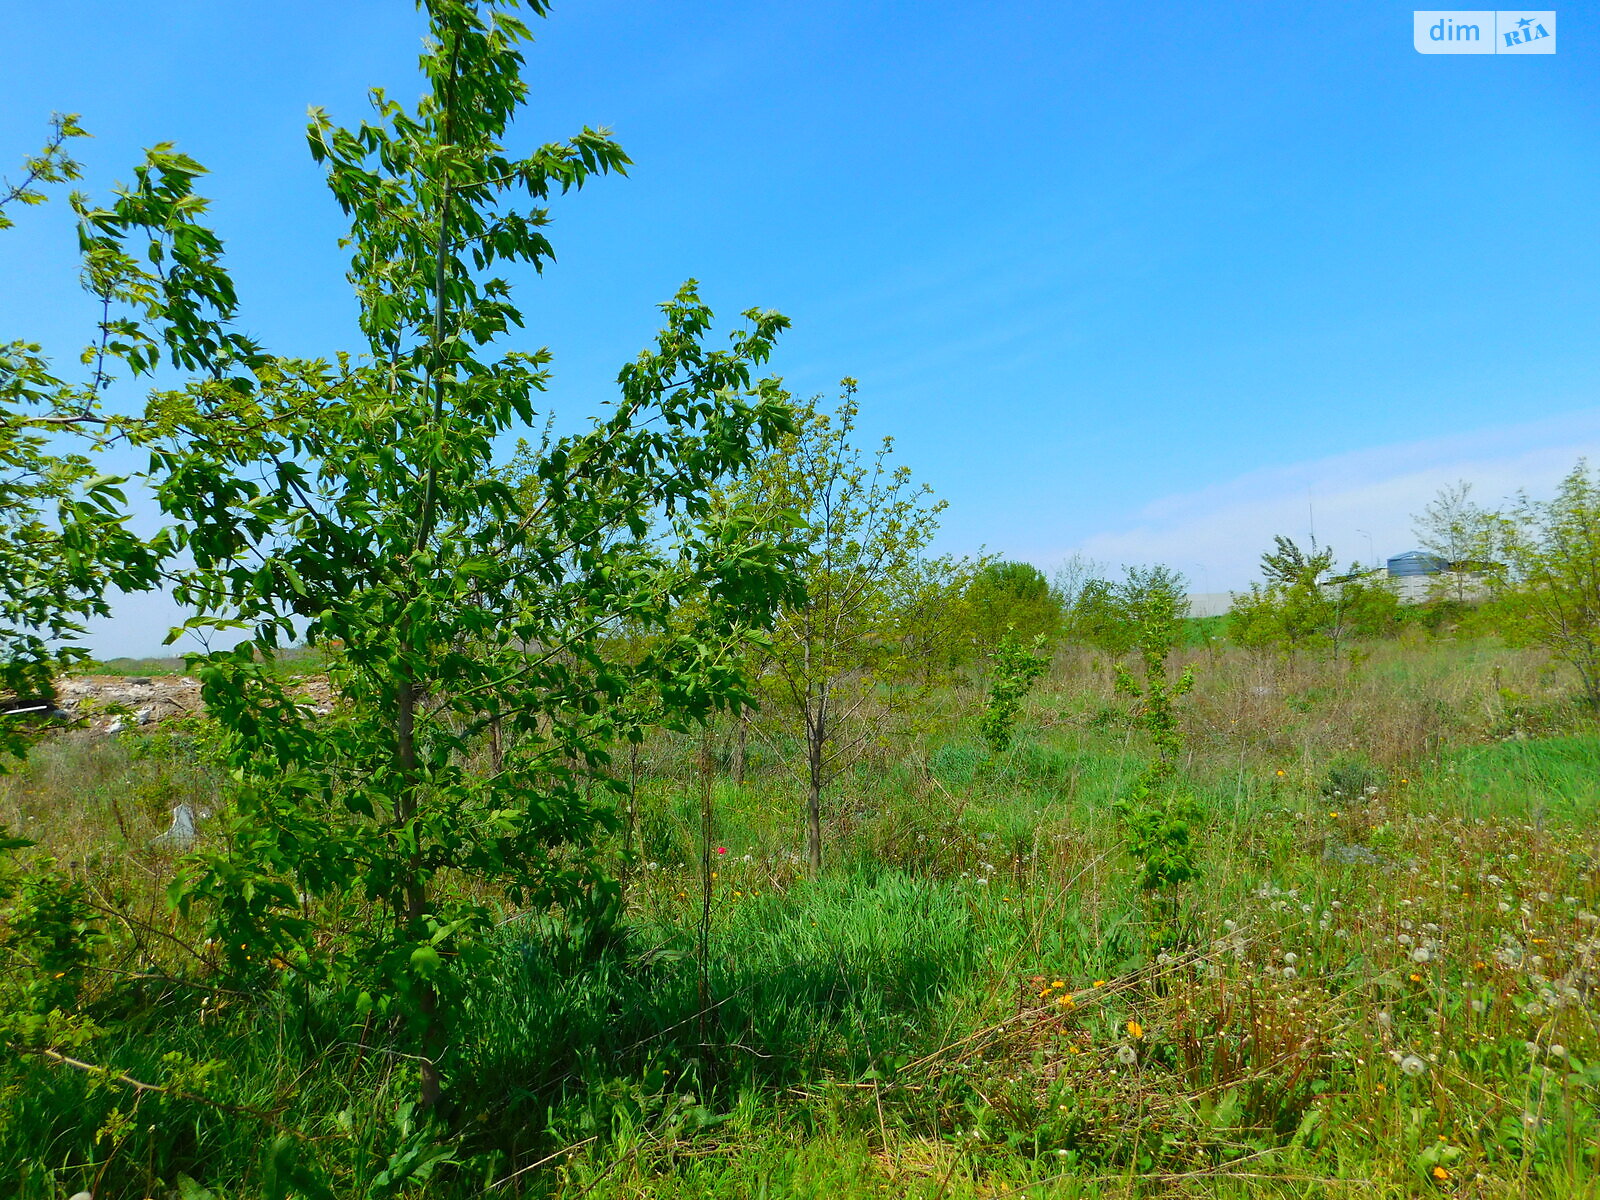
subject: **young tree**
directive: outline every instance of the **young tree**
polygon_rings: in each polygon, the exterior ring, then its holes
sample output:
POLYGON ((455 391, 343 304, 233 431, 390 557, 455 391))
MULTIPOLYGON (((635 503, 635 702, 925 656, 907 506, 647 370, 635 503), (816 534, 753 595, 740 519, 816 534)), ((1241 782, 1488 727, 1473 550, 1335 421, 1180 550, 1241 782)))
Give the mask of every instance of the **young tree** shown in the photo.
POLYGON ((1507 634, 1518 640, 1543 646, 1577 672, 1584 697, 1589 705, 1600 712, 1600 475, 1592 475, 1582 459, 1547 501, 1537 501, 1520 492, 1499 522, 1502 593, 1497 602, 1507 634))
POLYGON ((1323 650, 1336 656, 1351 636, 1378 636, 1393 629, 1400 618, 1398 598, 1384 584, 1363 579, 1359 566, 1353 564, 1345 578, 1326 578, 1335 556, 1329 547, 1307 553, 1281 534, 1275 538, 1275 549, 1261 556, 1266 584, 1252 584, 1247 594, 1237 597, 1228 618, 1227 633, 1230 640, 1249 649, 1276 651, 1291 657, 1306 649, 1323 650))
POLYGON ((967 589, 965 599, 973 644, 979 655, 990 656, 1009 632, 1026 641, 1039 637, 1049 641, 1060 633, 1063 622, 1063 609, 1060 599, 1042 572, 1027 562, 996 561, 978 570, 967 589))
POLYGON ((800 412, 798 426, 741 486, 741 496, 770 512, 791 512, 799 521, 796 538, 807 547, 799 563, 806 597, 784 609, 765 649, 767 692, 778 709, 796 718, 805 746, 807 857, 813 871, 821 870, 823 797, 829 785, 881 731, 882 720, 904 708, 910 697, 899 685, 911 681, 940 650, 918 642, 915 626, 929 596, 959 594, 971 569, 965 561, 925 557, 944 503, 932 501, 929 487, 912 485, 909 468, 889 466, 892 440, 886 438, 877 452, 867 457, 853 440, 858 412, 855 381, 846 378, 839 408, 831 415, 811 403, 800 412))
POLYGON ((980 728, 991 755, 1003 754, 1011 746, 1015 724, 1026 696, 1036 681, 1048 670, 1049 660, 1043 636, 1037 635, 1031 646, 1023 644, 1014 634, 1007 632, 1001 639, 992 656, 988 699, 980 723, 980 728))
POLYGON ((1077 636, 1072 624, 1079 600, 1086 587, 1098 580, 1104 579, 1108 569, 1107 565, 1092 559, 1080 552, 1076 552, 1062 562, 1052 576, 1051 585, 1061 611, 1064 634, 1069 637, 1077 636))
MULTIPOLYGON (((174 366, 193 367, 206 349, 203 310, 231 311, 232 297, 203 266, 209 243, 192 219, 196 210, 185 184, 193 163, 159 146, 138 170, 137 184, 108 211, 94 210, 83 196, 71 200, 82 221, 85 287, 101 302, 101 326, 82 356, 85 378, 65 379, 36 344, 18 340, 0 345, 0 772, 32 742, 54 707, 54 675, 88 654, 73 642, 87 617, 109 613, 105 595, 109 589, 140 590, 153 586, 169 547, 164 537, 142 539, 128 530, 123 480, 98 471, 96 452, 116 435, 120 423, 103 410, 104 395, 119 373, 148 374, 165 348, 174 366), (147 235, 142 261, 125 252, 120 242, 133 232, 147 235), (63 453, 62 440, 75 439, 78 450, 63 453)), ((15 224, 7 208, 45 203, 47 186, 80 178, 80 167, 68 151, 72 140, 87 135, 74 116, 58 116, 44 150, 26 159, 20 183, 0 183, 0 231, 15 224)))
POLYGON ((743 696, 741 677, 715 630, 730 623, 759 627, 798 590, 785 545, 711 509, 710 489, 792 428, 792 414, 775 379, 752 379, 786 320, 754 309, 725 351, 705 347, 712 315, 688 284, 669 305, 657 344, 620 372, 621 399, 587 431, 547 442, 520 488, 495 467, 501 437, 533 422, 549 353, 491 350, 523 322, 499 265, 548 261, 546 200, 629 161, 602 130, 511 157, 501 143, 524 97, 521 7, 542 16, 541 0, 424 0, 432 38, 420 62, 429 88, 414 111, 374 92, 375 120, 348 130, 315 112, 309 142, 350 222, 351 269, 365 349, 332 362, 265 359, 152 403, 147 434, 159 496, 193 561, 176 595, 199 612, 188 627, 246 630, 244 642, 195 660, 206 706, 227 731, 235 785, 223 848, 205 854, 173 890, 180 907, 206 911, 236 973, 248 974, 270 960, 344 990, 354 1009, 395 1017, 421 1062, 421 1100, 431 1105, 443 1085, 452 999, 484 955, 488 888, 511 902, 604 917, 617 891, 594 857, 597 838, 615 825, 608 747, 638 735, 642 712, 666 724, 697 720, 743 696), (323 720, 300 709, 269 668, 276 651, 294 639, 339 648, 330 674, 343 704, 323 720), (613 635, 624 625, 656 632, 644 653, 629 653, 613 635), (675 620, 687 600, 700 604, 700 621, 675 620), (339 913, 338 937, 318 923, 319 912, 339 913), (497 745, 487 770, 480 750, 492 731, 497 745))
POLYGON ((1187 582, 1181 573, 1162 565, 1126 568, 1123 579, 1115 582, 1100 578, 1090 578, 1080 586, 1068 621, 1075 636, 1114 657, 1122 657, 1137 646, 1141 637, 1142 615, 1154 602, 1170 608, 1179 624, 1188 613, 1187 582))
POLYGON ((1330 571, 1334 560, 1332 548, 1316 549, 1314 539, 1310 554, 1303 550, 1291 539, 1283 535, 1275 535, 1274 548, 1261 554, 1262 573, 1269 586, 1276 585, 1288 588, 1312 589, 1318 586, 1330 571))
POLYGON ((1154 755, 1115 807, 1129 831, 1129 854, 1139 863, 1141 888, 1164 896, 1171 908, 1175 903, 1174 888, 1200 875, 1193 831, 1202 814, 1193 796, 1175 782, 1184 743, 1176 703, 1193 688, 1193 671, 1186 668, 1175 681, 1169 677, 1168 658, 1181 637, 1184 612, 1180 596, 1165 576, 1153 587, 1145 575, 1146 586, 1129 589, 1128 614, 1135 627, 1142 680, 1121 664, 1117 666, 1117 690, 1133 699, 1134 722, 1148 734, 1154 755))
POLYGON ((1448 598, 1463 604, 1476 590, 1471 583, 1471 572, 1488 572, 1494 553, 1496 516, 1470 499, 1472 484, 1464 480, 1441 489, 1415 520, 1414 529, 1422 548, 1431 552, 1448 564, 1448 571, 1441 581, 1440 591, 1448 598))

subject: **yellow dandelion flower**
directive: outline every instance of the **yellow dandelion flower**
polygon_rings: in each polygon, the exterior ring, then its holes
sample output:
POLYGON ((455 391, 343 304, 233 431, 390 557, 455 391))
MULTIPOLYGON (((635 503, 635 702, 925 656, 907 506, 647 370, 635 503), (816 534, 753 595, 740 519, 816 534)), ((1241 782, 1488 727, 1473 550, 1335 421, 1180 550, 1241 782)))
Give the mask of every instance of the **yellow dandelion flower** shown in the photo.
POLYGON ((1075 1007, 1075 1002, 1072 996, 1068 994, 1059 995, 1054 1003, 1065 1008, 1070 1009, 1075 1007))
POLYGON ((1420 974, 1412 973, 1408 978, 1413 982, 1422 982, 1422 977, 1420 974))
POLYGON ((1065 981, 1056 980, 1051 983, 1050 987, 1057 989, 1062 989, 1066 987, 1065 981))
POLYGON ((1104 987, 1107 981, 1103 979, 1093 981, 1093 986, 1096 988, 1104 987))
POLYGON ((1450 1174, 1444 1167, 1435 1165, 1432 1169, 1431 1174, 1436 1181, 1444 1182, 1450 1180, 1450 1174))
POLYGON ((1278 769, 1275 773, 1277 777, 1286 777, 1286 772, 1282 769, 1278 769))
POLYGON ((1144 1031, 1142 1026, 1137 1020, 1130 1020, 1126 1027, 1129 1034, 1135 1040, 1142 1039, 1144 1031))

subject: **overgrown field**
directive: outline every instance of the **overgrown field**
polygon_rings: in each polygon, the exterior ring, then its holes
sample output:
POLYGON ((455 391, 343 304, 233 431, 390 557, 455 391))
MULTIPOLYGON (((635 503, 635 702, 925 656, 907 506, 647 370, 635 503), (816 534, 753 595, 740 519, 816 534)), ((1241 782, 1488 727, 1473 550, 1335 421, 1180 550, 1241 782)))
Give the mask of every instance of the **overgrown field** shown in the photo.
MULTIPOLYGON (((1167 897, 1140 892, 1112 806, 1150 755, 1102 661, 1065 651, 1030 700, 1013 749, 990 758, 976 733, 980 692, 956 689, 876 748, 827 800, 823 875, 804 870, 798 750, 776 735, 750 738, 744 783, 735 782, 733 729, 724 721, 712 745, 662 734, 641 749, 635 811, 616 841, 627 870, 624 917, 503 910, 500 936, 464 1004, 444 1103, 426 1118, 416 1109, 417 1064, 388 1047, 383 1023, 336 1005, 277 963, 254 991, 217 987, 220 952, 167 906, 174 856, 151 844, 177 803, 219 811, 227 793, 204 765, 204 727, 56 737, 0 785, 0 824, 34 841, 84 886, 104 932, 89 962, 62 968, 81 1019, 0 1067, 0 1193, 24 1200, 161 1196, 534 1197, 1600 1196, 1600 738, 1563 677, 1535 652, 1417 636, 1375 646, 1355 664, 1266 659, 1202 645, 1187 650, 1199 684, 1181 703, 1188 751, 1179 777, 1203 807, 1200 879, 1167 897), (714 798, 709 845, 703 845, 703 785, 714 798), (704 908, 702 854, 715 874, 704 908)), ((38 979, 40 963, 10 962, 7 977, 38 979)))

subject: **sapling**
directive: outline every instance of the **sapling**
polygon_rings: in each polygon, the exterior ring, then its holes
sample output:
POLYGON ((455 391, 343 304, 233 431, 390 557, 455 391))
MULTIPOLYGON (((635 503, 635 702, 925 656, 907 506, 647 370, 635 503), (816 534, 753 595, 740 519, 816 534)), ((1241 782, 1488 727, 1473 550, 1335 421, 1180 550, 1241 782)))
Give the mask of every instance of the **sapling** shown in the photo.
POLYGON ((431 36, 420 64, 430 87, 413 109, 374 92, 374 118, 350 129, 314 112, 309 143, 350 223, 350 278, 359 299, 359 350, 328 362, 273 357, 157 401, 148 434, 155 494, 188 551, 175 596, 197 612, 187 627, 244 630, 236 648, 191 658, 207 710, 227 733, 228 812, 213 846, 201 851, 172 891, 176 904, 206 918, 238 987, 285 969, 342 997, 353 1016, 387 1020, 420 1071, 418 1102, 426 1110, 441 1096, 466 988, 489 965, 493 933, 505 909, 558 909, 575 928, 607 929, 621 894, 602 857, 626 786, 610 769, 612 749, 637 742, 642 718, 682 728, 748 697, 720 631, 764 625, 800 592, 789 549, 742 513, 713 513, 709 493, 795 427, 777 379, 756 377, 786 319, 754 309, 724 349, 706 345, 713 318, 690 282, 666 305, 659 339, 619 373, 620 397, 589 428, 545 441, 521 472, 501 468, 506 438, 534 428, 549 353, 503 346, 524 321, 501 269, 550 261, 545 201, 628 164, 619 146, 595 129, 513 159, 501 145, 526 97, 521 47, 531 36, 519 12, 544 13, 538 0, 424 0, 431 36), (329 668, 340 706, 326 717, 305 713, 270 669, 280 650, 296 641, 339 649, 329 668), (641 654, 615 636, 628 628, 650 635, 641 654))
POLYGON ((1132 608, 1138 621, 1136 646, 1144 670, 1141 682, 1125 666, 1117 665, 1117 690, 1135 701, 1134 724, 1148 735, 1154 754, 1115 807, 1129 834, 1129 852, 1138 863, 1140 888, 1164 897, 1169 906, 1175 904, 1175 888, 1200 876, 1192 830, 1202 815, 1197 802, 1175 779, 1184 743, 1176 703, 1194 687, 1193 669, 1185 668, 1175 682, 1169 678, 1168 659, 1181 629, 1179 592, 1169 587, 1155 586, 1141 589, 1132 608))
POLYGON ((1042 634, 1035 637, 1030 647, 1020 643, 1013 632, 1006 632, 991 656, 992 670, 988 700, 979 726, 992 756, 1004 753, 1011 745, 1016 721, 1023 701, 1035 682, 1048 669, 1049 657, 1044 651, 1045 639, 1042 634))

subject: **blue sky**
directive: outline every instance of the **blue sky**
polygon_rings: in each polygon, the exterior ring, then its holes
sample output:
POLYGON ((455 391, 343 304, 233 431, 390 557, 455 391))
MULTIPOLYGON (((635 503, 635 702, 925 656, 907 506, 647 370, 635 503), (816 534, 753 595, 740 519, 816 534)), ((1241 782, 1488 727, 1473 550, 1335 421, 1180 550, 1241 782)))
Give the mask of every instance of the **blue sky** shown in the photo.
MULTIPOLYGON (((556 353, 551 405, 571 418, 594 410, 655 325, 655 306, 692 275, 721 314, 772 306, 794 319, 774 365, 797 393, 831 392, 841 375, 858 377, 866 432, 895 435, 900 458, 950 502, 940 548, 997 551, 1051 568, 1076 549, 1108 562, 1168 561, 1207 592, 1243 586, 1272 533, 1316 534, 1349 559, 1408 548, 1411 517, 1443 483, 1472 478, 1488 502, 1519 486, 1542 491, 1585 451, 1600 457, 1600 97, 1595 6, 1560 9, 1556 56, 1421 56, 1412 49, 1411 9, 1370 2, 1288 5, 834 3, 558 0, 529 52, 532 102, 516 133, 527 144, 610 125, 636 166, 555 205, 557 265, 522 288, 530 341, 556 353)), ((137 5, 89 0, 64 6, 10 5, 0 15, 8 69, 0 112, 0 163, 33 148, 51 111, 76 111, 97 138, 81 148, 91 191, 126 177, 142 146, 170 139, 212 169, 206 184, 253 332, 281 353, 324 354, 355 344, 335 208, 304 148, 307 104, 357 122, 371 84, 411 98, 420 17, 402 0, 253 5, 145 0, 137 5)), ((0 333, 71 352, 94 318, 75 283, 70 225, 58 210, 29 213, 0 243, 0 333)), ((100 653, 151 651, 160 640, 160 604, 127 603, 93 641, 100 653)))

